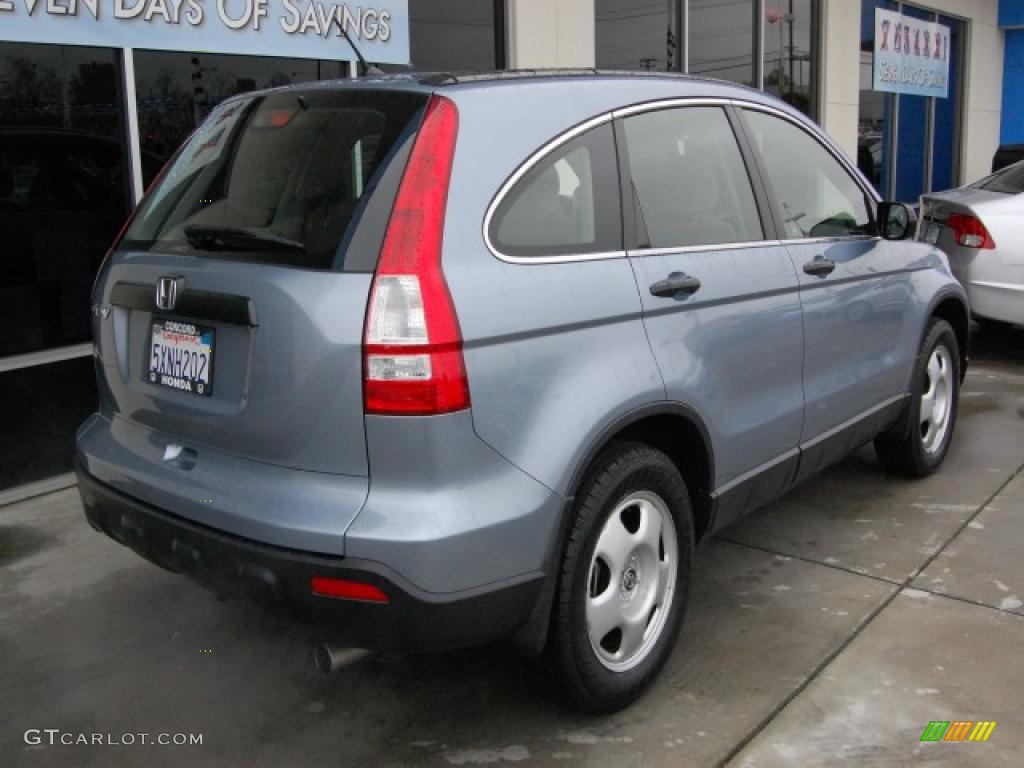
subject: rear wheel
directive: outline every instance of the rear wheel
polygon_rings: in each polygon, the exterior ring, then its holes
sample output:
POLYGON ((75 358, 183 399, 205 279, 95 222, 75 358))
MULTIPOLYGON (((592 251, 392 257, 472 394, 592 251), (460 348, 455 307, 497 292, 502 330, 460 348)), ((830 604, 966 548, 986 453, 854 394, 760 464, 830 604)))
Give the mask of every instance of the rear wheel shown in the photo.
POLYGON ((650 684, 667 659, 677 637, 685 607, 693 543, 692 513, 685 483, 668 456, 639 443, 619 443, 597 458, 578 494, 574 520, 562 566, 554 610, 549 656, 560 682, 575 705, 590 712, 613 712, 633 702, 650 684))
POLYGON ((955 426, 959 398, 960 376, 960 359, 957 338, 948 322, 936 318, 931 321, 916 362, 912 383, 911 396, 905 415, 897 425, 875 439, 876 451, 883 465, 895 471, 912 476, 921 477, 931 474, 940 466, 947 452, 955 426))

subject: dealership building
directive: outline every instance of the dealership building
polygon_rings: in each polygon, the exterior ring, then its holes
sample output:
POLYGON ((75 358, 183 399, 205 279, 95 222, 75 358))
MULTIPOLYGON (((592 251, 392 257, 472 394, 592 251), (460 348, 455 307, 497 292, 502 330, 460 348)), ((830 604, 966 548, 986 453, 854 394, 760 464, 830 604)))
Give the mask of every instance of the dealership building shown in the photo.
POLYGON ((141 193, 181 142, 219 101, 235 93, 284 84, 353 77, 360 71, 341 26, 366 58, 386 72, 419 71, 470 72, 498 69, 585 68, 688 73, 742 83, 779 96, 825 127, 887 198, 913 202, 924 192, 956 186, 987 175, 999 146, 1024 143, 1024 0, 627 0, 181 0, 0 0, 0 422, 0 501, 68 484, 74 431, 96 402, 90 329, 90 288, 107 248, 141 193))

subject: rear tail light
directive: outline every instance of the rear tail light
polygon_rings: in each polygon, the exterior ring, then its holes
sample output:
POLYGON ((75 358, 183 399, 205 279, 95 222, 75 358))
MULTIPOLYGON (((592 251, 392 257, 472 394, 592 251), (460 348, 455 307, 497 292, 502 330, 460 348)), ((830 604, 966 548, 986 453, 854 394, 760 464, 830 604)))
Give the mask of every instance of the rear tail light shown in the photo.
POLYGON ((314 575, 311 579, 311 593, 317 596, 356 600, 379 603, 390 603, 389 597, 377 586, 363 582, 314 575))
POLYGON ((469 408, 469 393, 463 358, 461 332, 441 265, 441 252, 445 211, 459 118, 453 101, 434 95, 429 102, 398 191, 386 233, 368 307, 364 346, 364 404, 368 413, 399 415, 433 415, 469 408))
POLYGON ((996 245, 982 222, 976 217, 966 214, 953 214, 948 219, 945 225, 953 231, 955 239, 961 246, 978 249, 994 249, 996 245))

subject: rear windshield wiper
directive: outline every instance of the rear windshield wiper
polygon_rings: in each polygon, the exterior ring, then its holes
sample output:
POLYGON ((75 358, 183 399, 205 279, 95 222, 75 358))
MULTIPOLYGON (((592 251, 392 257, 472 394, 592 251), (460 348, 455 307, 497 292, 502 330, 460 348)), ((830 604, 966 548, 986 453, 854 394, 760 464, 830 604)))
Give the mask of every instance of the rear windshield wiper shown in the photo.
POLYGON ((234 227, 190 225, 184 228, 185 237, 193 248, 211 251, 281 251, 297 253, 305 253, 305 245, 299 242, 261 231, 234 227))

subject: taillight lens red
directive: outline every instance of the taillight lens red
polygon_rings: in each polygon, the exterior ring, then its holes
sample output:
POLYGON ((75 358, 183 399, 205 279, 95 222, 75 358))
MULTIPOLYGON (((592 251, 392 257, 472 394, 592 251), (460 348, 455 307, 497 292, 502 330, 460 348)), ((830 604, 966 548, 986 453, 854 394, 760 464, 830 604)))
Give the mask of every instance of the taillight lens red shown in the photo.
POLYGON ((967 214, 953 214, 947 219, 946 226, 953 231, 955 239, 961 246, 979 249, 994 249, 996 245, 980 219, 967 214))
POLYGON ((364 388, 365 408, 368 413, 398 415, 428 415, 446 413, 469 408, 470 399, 462 351, 462 337, 441 264, 441 252, 445 211, 458 125, 458 113, 453 101, 434 95, 429 102, 396 197, 370 296, 364 340, 364 388))
POLYGON ((369 602, 384 603, 390 602, 389 598, 385 592, 375 585, 345 579, 317 576, 312 576, 311 581, 311 592, 316 596, 365 601, 369 602))

